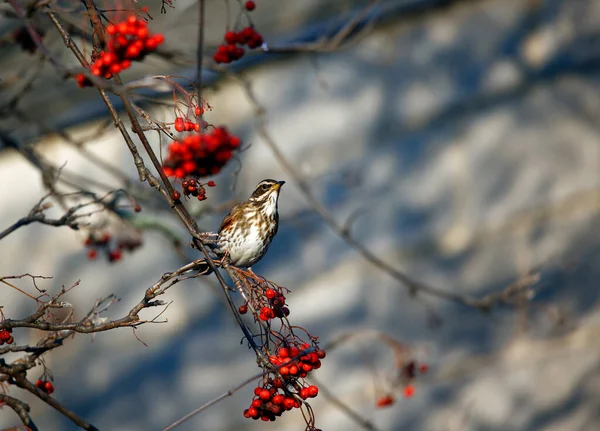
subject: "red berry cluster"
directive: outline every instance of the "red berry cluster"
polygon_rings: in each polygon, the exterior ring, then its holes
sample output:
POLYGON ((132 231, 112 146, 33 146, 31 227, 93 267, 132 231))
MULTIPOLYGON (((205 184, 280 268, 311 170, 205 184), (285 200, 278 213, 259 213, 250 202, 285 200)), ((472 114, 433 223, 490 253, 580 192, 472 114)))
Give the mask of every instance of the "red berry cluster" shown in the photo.
POLYGON ((310 344, 304 343, 299 348, 295 346, 279 348, 277 354, 269 357, 272 364, 276 366, 286 364, 278 369, 281 377, 273 374, 266 377, 254 390, 254 397, 249 408, 243 411, 244 417, 266 421, 273 421, 284 412, 301 406, 301 400, 317 397, 319 390, 316 385, 308 385, 299 379, 306 377, 307 373, 321 366, 320 359, 325 358, 325 352, 321 349, 302 356, 296 360, 291 360, 302 351, 310 348, 310 344))
MULTIPOLYGON (((299 348, 295 346, 279 348, 277 354, 269 356, 270 362, 276 366, 284 365, 279 368, 279 373, 285 378, 305 378, 311 370, 321 368, 321 361, 326 355, 324 350, 318 349, 312 352, 302 356, 295 360, 291 359, 295 357, 303 350, 308 350, 311 346, 305 342, 299 348)), ((305 399, 308 397, 304 397, 300 394, 301 398, 305 399)))
POLYGON ((417 362, 413 360, 410 360, 402 367, 401 372, 401 378, 404 382, 404 386, 403 393, 404 397, 409 398, 413 396, 415 392, 415 387, 413 383, 416 378, 418 374, 423 374, 427 372, 430 367, 426 364, 417 364, 417 362))
MULTIPOLYGON (((164 35, 160 34, 152 35, 150 34, 145 21, 131 14, 126 20, 106 27, 107 39, 106 48, 91 66, 90 71, 93 75, 109 79, 114 75, 130 67, 132 61, 141 61, 150 52, 156 50, 158 46, 164 42, 164 35)), ((92 86, 91 81, 82 74, 78 74, 76 79, 80 87, 92 86)))
POLYGON ((260 309, 259 316, 260 320, 267 321, 272 319, 276 317, 279 318, 287 317, 290 313, 289 308, 285 306, 285 296, 280 292, 270 288, 266 290, 264 295, 269 302, 269 306, 264 306, 260 309))
MULTIPOLYGON (((181 182, 182 189, 185 196, 192 196, 197 197, 199 201, 206 200, 206 191, 203 184, 198 182, 195 178, 189 178, 181 182)), ((213 187, 216 185, 213 181, 209 181, 205 184, 209 187, 213 187)))
MULTIPOLYGON (((190 132, 194 131, 200 133, 201 127, 200 123, 196 123, 191 121, 187 121, 182 117, 176 117, 175 120, 174 127, 177 132, 190 132)), ((208 126, 208 124, 205 120, 202 125, 202 128, 206 129, 208 126)))
POLYGON ((89 249, 87 255, 90 260, 94 260, 98 255, 98 250, 104 250, 108 261, 112 263, 120 260, 123 256, 123 251, 128 251, 130 252, 138 248, 142 245, 141 239, 137 237, 122 237, 117 240, 114 248, 110 248, 111 236, 108 232, 101 235, 90 233, 84 242, 84 246, 89 249))
POLYGON ((245 52, 243 46, 248 46, 248 48, 253 49, 260 47, 263 43, 263 37, 252 27, 247 27, 238 32, 231 31, 225 32, 224 39, 225 43, 219 46, 212 59, 218 64, 222 63, 227 64, 239 59, 243 56, 245 52))
POLYGON ((174 140, 170 146, 167 157, 164 161, 163 167, 166 175, 181 178, 188 176, 203 177, 217 174, 233 156, 233 152, 239 148, 241 141, 238 137, 231 135, 225 127, 219 127, 214 129, 211 133, 203 134, 195 134, 189 135, 180 140, 174 140))
POLYGON ((55 389, 52 383, 49 381, 42 379, 38 379, 36 382, 36 387, 42 391, 49 395, 53 393, 55 389))
POLYGON ((8 329, 1 329, 0 332, 0 346, 4 344, 4 343, 8 344, 12 344, 14 341, 14 339, 11 334, 12 334, 12 329, 10 328, 8 329))
MULTIPOLYGON (((194 131, 199 133, 201 129, 205 129, 210 125, 205 121, 203 121, 202 124, 191 121, 184 117, 176 116, 174 123, 174 127, 177 132, 190 132, 194 131)), ((205 113, 205 109, 197 104, 194 108, 194 112, 196 117, 200 117, 205 113)), ((209 108, 211 106, 207 105, 209 108)))

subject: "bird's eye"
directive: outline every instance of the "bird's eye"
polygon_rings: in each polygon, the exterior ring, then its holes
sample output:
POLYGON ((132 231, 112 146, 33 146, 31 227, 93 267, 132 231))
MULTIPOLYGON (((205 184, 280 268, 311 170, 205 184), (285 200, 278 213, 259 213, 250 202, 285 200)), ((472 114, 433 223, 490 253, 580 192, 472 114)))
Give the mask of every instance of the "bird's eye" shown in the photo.
POLYGON ((262 190, 265 191, 269 189, 270 187, 270 185, 268 184, 263 184, 261 187, 262 190))

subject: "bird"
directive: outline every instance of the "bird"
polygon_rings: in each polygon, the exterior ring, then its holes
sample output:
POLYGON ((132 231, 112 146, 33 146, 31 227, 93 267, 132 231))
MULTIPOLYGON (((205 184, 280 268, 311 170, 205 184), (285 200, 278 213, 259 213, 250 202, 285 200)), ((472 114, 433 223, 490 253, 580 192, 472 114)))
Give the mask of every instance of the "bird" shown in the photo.
MULTIPOLYGON (((219 228, 218 235, 213 251, 219 258, 226 259, 229 264, 236 267, 249 269, 263 258, 278 230, 279 219, 278 212, 278 201, 281 189, 285 181, 278 181, 271 179, 266 179, 259 182, 249 199, 234 206, 224 218, 219 228)), ((205 262, 199 267, 208 271, 208 264, 205 262)))

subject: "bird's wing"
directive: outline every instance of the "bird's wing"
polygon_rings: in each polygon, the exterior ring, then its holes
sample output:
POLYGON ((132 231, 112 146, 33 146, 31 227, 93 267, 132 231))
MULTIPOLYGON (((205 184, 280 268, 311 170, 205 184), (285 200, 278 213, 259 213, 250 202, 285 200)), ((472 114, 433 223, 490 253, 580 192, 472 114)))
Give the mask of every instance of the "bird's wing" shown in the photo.
POLYGON ((219 233, 233 222, 236 213, 238 213, 241 209, 241 204, 236 204, 225 217, 222 222, 219 228, 219 233))

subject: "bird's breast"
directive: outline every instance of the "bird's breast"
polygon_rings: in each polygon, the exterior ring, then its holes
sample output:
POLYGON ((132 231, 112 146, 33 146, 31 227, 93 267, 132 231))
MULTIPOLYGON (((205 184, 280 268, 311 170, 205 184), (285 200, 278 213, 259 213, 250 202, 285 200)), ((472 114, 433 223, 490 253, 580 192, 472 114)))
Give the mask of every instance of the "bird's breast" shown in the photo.
POLYGON ((264 221, 260 223, 240 223, 237 229, 230 230, 229 234, 221 233, 220 238, 220 249, 228 252, 230 261, 232 265, 240 267, 250 267, 261 259, 266 252, 274 234, 272 226, 276 226, 276 223, 265 223, 264 221))

